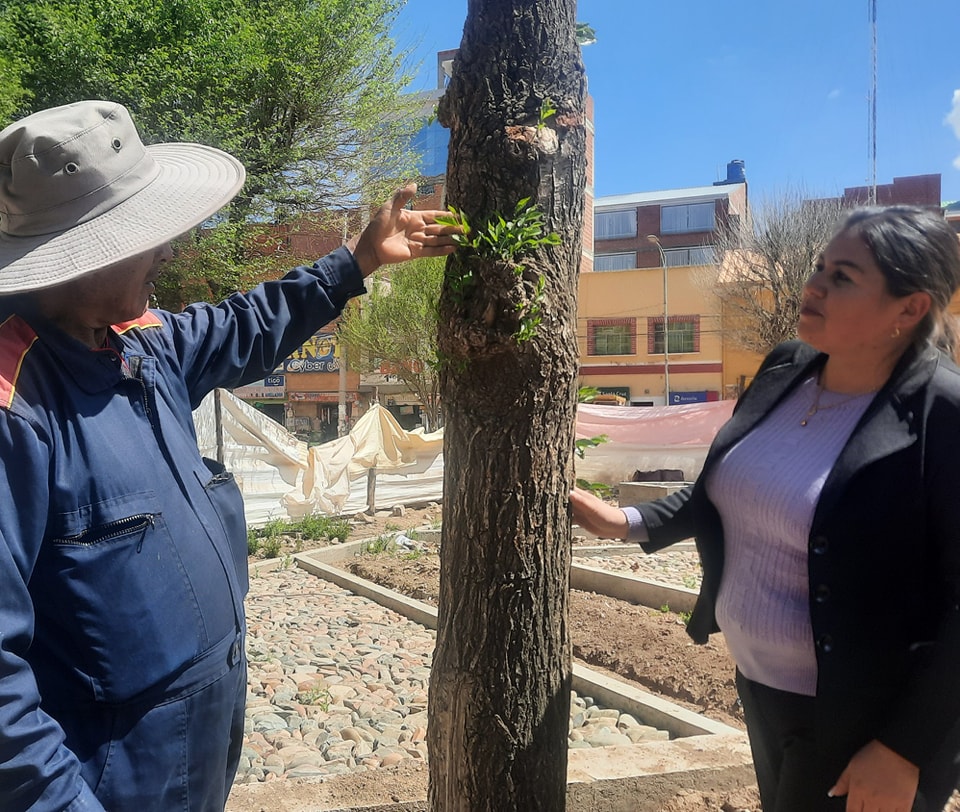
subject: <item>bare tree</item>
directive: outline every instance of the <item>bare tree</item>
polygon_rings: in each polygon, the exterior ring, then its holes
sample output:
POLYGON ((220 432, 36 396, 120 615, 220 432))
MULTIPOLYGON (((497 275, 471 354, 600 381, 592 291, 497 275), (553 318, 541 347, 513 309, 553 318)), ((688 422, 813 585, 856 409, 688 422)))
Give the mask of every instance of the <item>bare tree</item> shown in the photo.
POLYGON ((466 215, 472 228, 467 245, 448 260, 440 310, 439 346, 445 423, 445 474, 438 640, 431 677, 429 710, 430 800, 432 810, 561 810, 565 807, 568 717, 571 667, 568 627, 568 579, 570 556, 569 489, 572 483, 577 370, 575 306, 586 167, 585 78, 576 33, 576 0, 470 0, 462 42, 450 85, 438 108, 439 120, 451 130, 447 178, 449 203, 466 215))
POLYGON ((742 222, 735 218, 719 225, 715 239, 720 275, 711 280, 712 292, 720 299, 724 337, 744 349, 765 354, 778 344, 796 336, 796 327, 804 283, 811 273, 817 258, 829 240, 841 216, 841 199, 810 199, 798 188, 764 200, 752 210, 752 219, 742 222))

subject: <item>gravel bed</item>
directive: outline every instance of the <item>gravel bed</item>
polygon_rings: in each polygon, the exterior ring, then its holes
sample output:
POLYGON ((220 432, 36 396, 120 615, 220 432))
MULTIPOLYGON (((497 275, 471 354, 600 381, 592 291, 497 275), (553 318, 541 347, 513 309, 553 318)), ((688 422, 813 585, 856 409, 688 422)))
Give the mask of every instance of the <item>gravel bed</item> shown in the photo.
POLYGON ((594 546, 575 546, 573 552, 573 563, 602 569, 673 586, 699 590, 702 577, 702 572, 698 555, 694 549, 681 549, 648 554, 636 551, 636 546, 620 547, 614 545, 601 548, 594 546))
MULTIPOLYGON (((253 571, 247 605, 249 674, 244 746, 236 780, 237 784, 294 778, 320 780, 333 775, 426 759, 427 695, 435 632, 293 566, 274 571, 253 571)), ((572 695, 569 747, 594 747, 668 738, 668 733, 642 724, 627 714, 596 706, 591 698, 572 695)))

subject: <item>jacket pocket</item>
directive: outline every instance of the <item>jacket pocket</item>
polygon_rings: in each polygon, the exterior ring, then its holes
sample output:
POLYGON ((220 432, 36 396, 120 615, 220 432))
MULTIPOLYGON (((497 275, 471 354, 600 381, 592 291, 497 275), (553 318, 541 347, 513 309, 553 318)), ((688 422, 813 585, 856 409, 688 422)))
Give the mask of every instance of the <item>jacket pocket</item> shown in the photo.
POLYGON ((247 535, 244 507, 241 491, 233 474, 217 461, 204 457, 203 461, 211 476, 202 486, 215 512, 219 518, 223 529, 225 545, 230 549, 225 557, 224 565, 230 560, 234 567, 242 598, 249 590, 247 535))
POLYGON ((142 492, 84 507, 69 517, 62 529, 46 542, 30 585, 36 604, 38 643, 61 659, 63 668, 88 685, 97 700, 123 702, 157 685, 201 653, 209 642, 197 597, 154 493, 142 492))

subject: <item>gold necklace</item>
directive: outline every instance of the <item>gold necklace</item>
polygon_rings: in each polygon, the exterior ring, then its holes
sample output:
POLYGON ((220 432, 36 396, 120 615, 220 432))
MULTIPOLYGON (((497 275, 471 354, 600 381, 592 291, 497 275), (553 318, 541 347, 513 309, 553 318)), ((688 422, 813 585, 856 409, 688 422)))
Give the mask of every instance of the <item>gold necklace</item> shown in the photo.
POLYGON ((854 394, 828 405, 820 406, 820 400, 821 396, 824 391, 824 387, 822 381, 818 379, 815 396, 811 406, 804 417, 800 422, 800 427, 806 427, 810 419, 819 412, 839 407, 856 399, 874 394, 877 390, 871 390, 867 392, 854 394))

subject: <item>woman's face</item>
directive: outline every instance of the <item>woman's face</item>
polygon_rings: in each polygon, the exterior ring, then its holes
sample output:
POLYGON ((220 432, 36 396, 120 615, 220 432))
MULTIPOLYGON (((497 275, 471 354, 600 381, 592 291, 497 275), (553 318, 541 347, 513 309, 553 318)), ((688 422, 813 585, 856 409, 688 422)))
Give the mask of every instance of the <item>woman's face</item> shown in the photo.
POLYGON ((805 286, 798 324, 799 337, 817 350, 832 355, 866 355, 876 352, 887 353, 890 349, 902 310, 903 300, 892 296, 888 291, 886 280, 865 243, 855 232, 841 232, 830 241, 805 286))

